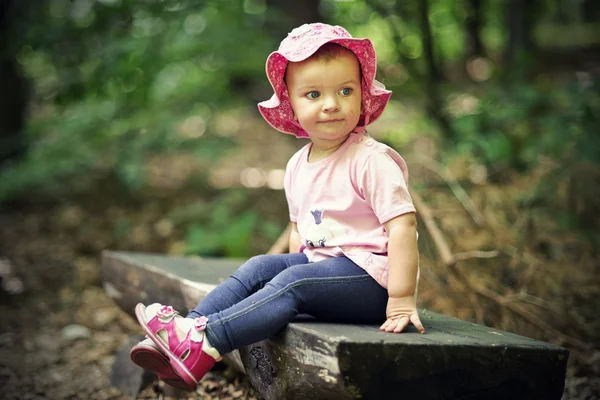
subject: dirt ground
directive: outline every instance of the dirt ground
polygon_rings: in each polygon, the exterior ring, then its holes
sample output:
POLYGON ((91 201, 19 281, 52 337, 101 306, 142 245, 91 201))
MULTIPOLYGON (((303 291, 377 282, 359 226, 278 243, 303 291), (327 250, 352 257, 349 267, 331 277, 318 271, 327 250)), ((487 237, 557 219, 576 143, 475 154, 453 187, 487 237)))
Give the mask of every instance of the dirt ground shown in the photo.
MULTIPOLYGON (((101 400, 130 398, 110 385, 110 373, 117 351, 127 337, 142 333, 133 319, 118 308, 101 288, 100 255, 104 249, 167 253, 181 248, 183 235, 176 231, 164 236, 163 212, 173 204, 161 204, 165 199, 146 199, 140 204, 124 202, 112 196, 110 188, 104 188, 96 196, 90 195, 85 199, 13 205, 0 211, 0 399, 96 399, 101 400), (135 228, 124 238, 115 238, 113 224, 116 217, 126 217, 135 228)), ((568 280, 569 274, 538 284, 541 289, 548 287, 558 294, 566 281, 580 303, 570 304, 571 297, 557 298, 554 306, 563 304, 568 311, 551 314, 546 320, 555 331, 544 333, 539 324, 529 335, 522 318, 504 312, 502 303, 491 303, 483 316, 493 315, 500 328, 560 344, 559 333, 563 332, 576 339, 597 337, 596 322, 589 317, 595 313, 593 302, 597 302, 594 269, 590 267, 576 280, 568 280), (581 325, 561 325, 561 320, 552 318, 569 314, 581 325), (581 326, 591 332, 579 334, 581 326), (583 318, 576 314, 587 310, 583 318)), ((489 320, 479 321, 473 313, 480 299, 464 295, 464 289, 441 296, 433 284, 452 286, 446 267, 436 260, 423 269, 421 298, 436 311, 488 324, 489 320)), ((572 349, 563 400, 600 400, 600 351, 592 346, 591 351, 572 349)), ((196 393, 179 394, 177 398, 196 399, 258 399, 257 394, 243 377, 223 368, 217 368, 204 378, 196 393)), ((444 207, 443 229, 456 240, 455 248, 476 249, 489 242, 499 243, 504 237, 486 237, 479 231, 468 230, 460 214, 467 214, 437 192, 428 197, 444 207), (470 238, 471 243, 461 245, 460 239, 470 238)), ((226 164, 230 167, 256 165, 266 169, 281 165, 294 150, 287 142, 270 152, 280 158, 266 160, 261 151, 246 152, 246 159, 236 158, 226 164)), ((478 261, 463 266, 472 268, 475 274, 473 282, 491 287, 504 296, 498 287, 508 287, 512 282, 499 281, 498 276, 513 277, 515 270, 498 271, 485 282, 486 265, 478 261)), ((502 220, 499 211, 507 207, 495 199, 491 190, 479 201, 489 221, 502 220)), ((151 382, 140 394, 139 399, 169 398, 170 392, 156 382, 151 382)), ((563 236, 550 237, 544 224, 538 230, 549 238, 537 247, 544 251, 567 240, 563 236)), ((175 179, 173 165, 160 165, 159 170, 172 175, 159 175, 170 185, 175 179)), ((525 269, 519 264, 512 266, 535 276, 548 276, 552 270, 525 269)), ((275 209, 271 200, 253 199, 253 207, 275 209)), ((266 148, 269 144, 268 137, 253 136, 253 141, 266 148)), ((432 251, 425 237, 420 242, 423 251, 432 251)), ((595 261, 582 259, 579 264, 593 266, 595 261)), ((563 260, 556 263, 556 271, 564 271, 563 260)), ((578 349, 589 349, 588 343, 581 343, 578 349)), ((173 195, 181 205, 186 200, 173 195)), ((418 176, 419 170, 413 169, 413 176, 418 176)), ((268 244, 262 243, 259 248, 268 248, 268 244)), ((242 149, 250 145, 242 142, 242 149)), ((502 188, 498 193, 505 197, 502 188)))
MULTIPOLYGON (((141 333, 132 318, 119 309, 104 292, 100 284, 99 260, 95 247, 106 245, 102 237, 95 238, 95 242, 77 241, 68 235, 68 229, 61 229, 48 225, 55 217, 55 211, 46 211, 36 214, 13 211, 9 214, 0 215, 0 247, 2 283, 0 314, 0 399, 82 399, 113 400, 130 398, 111 386, 109 380, 116 352, 127 336, 141 333)), ((258 399, 257 394, 244 378, 223 367, 210 373, 195 392, 177 394, 177 398, 196 399, 258 399)), ((597 399, 598 371, 590 370, 587 375, 569 373, 564 399, 597 399)), ((139 394, 139 399, 170 399, 172 394, 157 382, 152 382, 139 394)), ((597 360, 588 365, 599 365, 597 360)))
MULTIPOLYGON (((129 398, 108 383, 116 352, 127 337, 142 334, 136 322, 117 307, 102 289, 100 271, 100 253, 106 249, 165 253, 182 248, 182 233, 175 232, 165 235, 164 226, 159 223, 166 209, 172 209, 179 201, 191 203, 199 200, 196 193, 181 201, 180 196, 174 195, 167 199, 160 195, 140 203, 117 197, 105 183, 98 183, 99 193, 86 195, 83 199, 12 205, 0 212, 0 399, 124 399, 129 398), (113 222, 119 218, 130 221, 135 228, 126 238, 116 239, 113 222)), ((245 378, 219 364, 203 380, 196 392, 178 393, 177 398, 204 399, 256 399, 257 395, 245 378)), ((260 152, 244 151, 244 158, 236 154, 227 161, 227 166, 233 169, 247 165, 257 165, 267 169, 281 166, 295 150, 296 143, 283 142, 274 146, 267 134, 240 140, 242 149, 250 148, 249 144, 270 148, 272 156, 266 157, 260 152)), ((156 165, 149 165, 153 187, 159 192, 171 191, 191 173, 176 160, 158 160, 156 165)), ((161 383, 153 382, 139 395, 138 399, 157 399, 173 397, 171 392, 161 383)), ((239 119, 234 116, 223 122, 230 128, 239 119)))
MULTIPOLYGON (((86 245, 78 244, 63 233, 52 232, 53 228, 47 225, 50 214, 36 215, 10 212, 10 215, 0 215, 0 274, 2 281, 0 312, 0 399, 80 399, 113 400, 130 398, 109 384, 110 373, 117 351, 127 336, 140 334, 139 328, 130 316, 121 311, 105 293, 100 284, 98 256, 86 255, 86 245)), ((222 366, 206 376, 196 392, 180 392, 176 398, 203 399, 257 399, 256 394, 245 379, 222 366)), ((151 399, 172 398, 173 392, 158 382, 151 382, 139 395, 138 399, 151 399)))

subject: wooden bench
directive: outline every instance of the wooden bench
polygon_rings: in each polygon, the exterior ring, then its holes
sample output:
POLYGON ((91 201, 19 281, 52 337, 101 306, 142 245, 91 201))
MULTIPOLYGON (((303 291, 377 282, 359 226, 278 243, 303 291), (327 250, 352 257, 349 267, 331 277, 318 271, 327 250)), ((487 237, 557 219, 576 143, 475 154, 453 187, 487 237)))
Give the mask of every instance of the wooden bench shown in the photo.
MULTIPOLYGON (((272 338, 240 349, 228 355, 227 361, 246 373, 251 383, 265 399, 390 399, 403 398, 428 399, 561 399, 564 387, 568 351, 561 347, 423 310, 420 317, 428 333, 421 335, 411 326, 406 334, 383 333, 375 326, 334 324, 312 321, 295 321, 272 338)), ((244 260, 175 257, 147 254, 104 251, 102 258, 103 280, 106 291, 120 307, 132 314, 137 302, 170 304, 183 313, 193 308, 201 299, 240 265, 244 260)))

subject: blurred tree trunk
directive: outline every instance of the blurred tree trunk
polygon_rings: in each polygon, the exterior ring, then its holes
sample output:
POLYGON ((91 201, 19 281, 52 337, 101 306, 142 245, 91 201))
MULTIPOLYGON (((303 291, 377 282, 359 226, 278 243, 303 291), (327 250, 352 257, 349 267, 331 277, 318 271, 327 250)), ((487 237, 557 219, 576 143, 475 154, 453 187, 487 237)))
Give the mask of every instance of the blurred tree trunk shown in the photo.
POLYGON ((0 91, 0 167, 11 161, 15 161, 24 155, 27 149, 27 142, 23 132, 25 117, 29 95, 29 82, 24 76, 20 66, 15 57, 16 52, 11 43, 12 34, 10 23, 15 19, 17 3, 12 0, 4 0, 0 7, 0 80, 2 84, 2 91, 0 91))
MULTIPOLYGON (((266 0, 268 18, 265 21, 264 28, 274 40, 276 48, 280 41, 284 39, 291 30, 303 24, 308 23, 317 22, 321 20, 319 12, 319 0, 306 0, 300 1, 278 0, 266 0)), ((249 76, 230 76, 232 89, 239 93, 247 93, 253 101, 258 102, 270 95, 270 87, 264 83, 256 84, 253 77, 249 76)))
POLYGON ((444 139, 449 140, 455 139, 455 134, 445 113, 444 110, 440 92, 440 85, 443 79, 442 74, 438 65, 434 51, 433 37, 431 31, 429 19, 429 4, 428 0, 422 0, 418 2, 418 18, 423 46, 423 55, 426 66, 425 82, 426 96, 426 111, 438 124, 444 139))
POLYGON ((319 22, 321 19, 319 12, 319 6, 320 0, 306 0, 300 1, 278 0, 266 0, 267 7, 276 9, 285 17, 278 20, 276 24, 269 23, 267 28, 277 37, 281 37, 282 40, 292 29, 305 23, 319 22))
POLYGON ((600 1, 596 0, 584 0, 581 2, 582 12, 584 22, 591 23, 600 21, 600 1))
POLYGON ((536 20, 537 0, 522 1, 520 0, 508 0, 506 12, 506 25, 508 33, 508 37, 503 56, 503 61, 505 72, 505 77, 526 78, 532 69, 536 54, 536 47, 532 38, 532 34, 536 20))
POLYGON ((482 0, 467 0, 468 15, 465 22, 466 28, 466 49, 465 54, 467 60, 472 58, 484 56, 485 54, 485 50, 482 42, 480 38, 480 33, 482 25, 482 0))
POLYGON ((383 17, 394 15, 400 16, 405 20, 417 20, 423 45, 423 60, 426 65, 423 73, 410 58, 405 57, 402 42, 402 35, 392 19, 387 19, 391 29, 398 58, 409 72, 410 76, 424 86, 426 94, 425 107, 427 115, 437 123, 445 140, 453 140, 456 136, 444 111, 443 103, 441 99, 440 86, 444 79, 434 49, 433 37, 429 20, 429 0, 419 0, 415 15, 413 7, 408 8, 404 2, 396 2, 394 8, 378 0, 367 1, 371 8, 383 17))

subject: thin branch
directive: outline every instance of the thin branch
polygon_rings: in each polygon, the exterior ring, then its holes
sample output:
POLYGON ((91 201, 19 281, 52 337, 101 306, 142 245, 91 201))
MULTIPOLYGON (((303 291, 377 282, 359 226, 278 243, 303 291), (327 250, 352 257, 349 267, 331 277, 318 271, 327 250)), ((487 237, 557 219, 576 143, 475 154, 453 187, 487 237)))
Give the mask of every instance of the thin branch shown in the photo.
POLYGON ((506 296, 504 296, 504 302, 515 302, 522 301, 534 305, 552 312, 557 314, 561 314, 559 307, 543 299, 536 296, 531 295, 524 291, 506 296))
MULTIPOLYGON (((530 294, 522 290, 521 292, 511 295, 505 297, 505 301, 510 302, 518 301, 522 301, 536 306, 542 308, 559 315, 563 315, 566 313, 556 305, 546 300, 530 294)), ((574 309, 570 309, 566 315, 577 324, 581 326, 584 326, 586 322, 584 317, 577 313, 574 309)))
POLYGON ((488 251, 480 251, 476 250, 472 251, 456 253, 453 256, 455 262, 475 258, 493 258, 497 257, 500 253, 498 250, 488 251))
POLYGON ((419 194, 415 192, 411 192, 411 196, 414 204, 433 241, 444 264, 449 265, 454 263, 454 257, 447 242, 444 237, 441 231, 437 226, 433 218, 433 214, 428 206, 424 202, 419 194))
POLYGON ((491 290, 472 284, 465 273, 456 265, 457 256, 452 254, 450 248, 441 231, 437 226, 432 216, 432 212, 417 193, 411 193, 412 198, 416 208, 432 238, 434 243, 443 262, 454 275, 462 282, 465 287, 477 319, 481 318, 482 307, 478 301, 472 297, 475 294, 487 298, 525 319, 533 325, 559 338, 565 343, 585 351, 589 350, 590 346, 579 339, 569 336, 552 327, 536 315, 526 310, 518 303, 512 302, 505 297, 491 290))
MULTIPOLYGON (((567 335, 552 327, 540 318, 529 311, 524 309, 521 304, 513 302, 506 301, 505 297, 488 289, 471 285, 470 289, 474 291, 481 296, 489 299, 504 307, 525 319, 533 325, 544 331, 549 333, 560 339, 566 344, 584 351, 590 350, 591 346, 588 344, 578 339, 567 335)), ((451 266, 456 273, 462 273, 456 265, 451 266)))
POLYGON ((473 201, 449 170, 436 161, 426 156, 421 155, 413 158, 414 162, 437 174, 445 181, 452 192, 472 218, 475 223, 480 227, 489 227, 490 225, 486 220, 473 201))
MULTIPOLYGON (((427 206, 418 193, 411 193, 411 195, 413 202, 433 241, 444 264, 448 266, 455 264, 456 260, 455 256, 451 252, 450 247, 445 239, 443 234, 434 221, 433 214, 428 206, 427 206)), ((484 313, 483 309, 477 300, 473 292, 467 291, 467 294, 475 315, 477 322, 482 323, 483 321, 484 313)), ((468 287, 469 282, 462 282, 468 287)))
POLYGON ((291 229, 291 223, 288 224, 285 229, 281 234, 276 241, 267 252, 267 254, 281 254, 286 253, 289 249, 289 240, 291 229))

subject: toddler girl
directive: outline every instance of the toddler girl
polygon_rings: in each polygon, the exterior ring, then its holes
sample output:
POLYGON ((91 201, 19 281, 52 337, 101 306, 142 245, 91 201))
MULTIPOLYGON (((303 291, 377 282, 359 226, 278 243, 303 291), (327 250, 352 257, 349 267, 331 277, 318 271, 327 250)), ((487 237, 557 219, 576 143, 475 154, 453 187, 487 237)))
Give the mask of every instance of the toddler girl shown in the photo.
POLYGON ((251 258, 225 281, 208 294, 185 319, 169 306, 158 304, 136 306, 136 316, 148 338, 131 349, 131 358, 138 365, 155 373, 169 385, 192 389, 223 354, 271 337, 302 313, 330 322, 367 324, 379 324, 382 331, 400 333, 411 323, 423 334, 415 302, 418 270, 418 256, 415 211, 407 187, 408 174, 405 162, 395 151, 367 136, 364 128, 380 116, 391 95, 375 78, 376 58, 370 39, 354 39, 343 27, 314 23, 295 28, 282 42, 278 50, 268 57, 266 71, 274 92, 272 98, 259 104, 259 110, 268 123, 279 131, 311 140, 292 157, 287 164, 284 184, 292 228, 289 242, 290 254, 264 255, 251 258))

